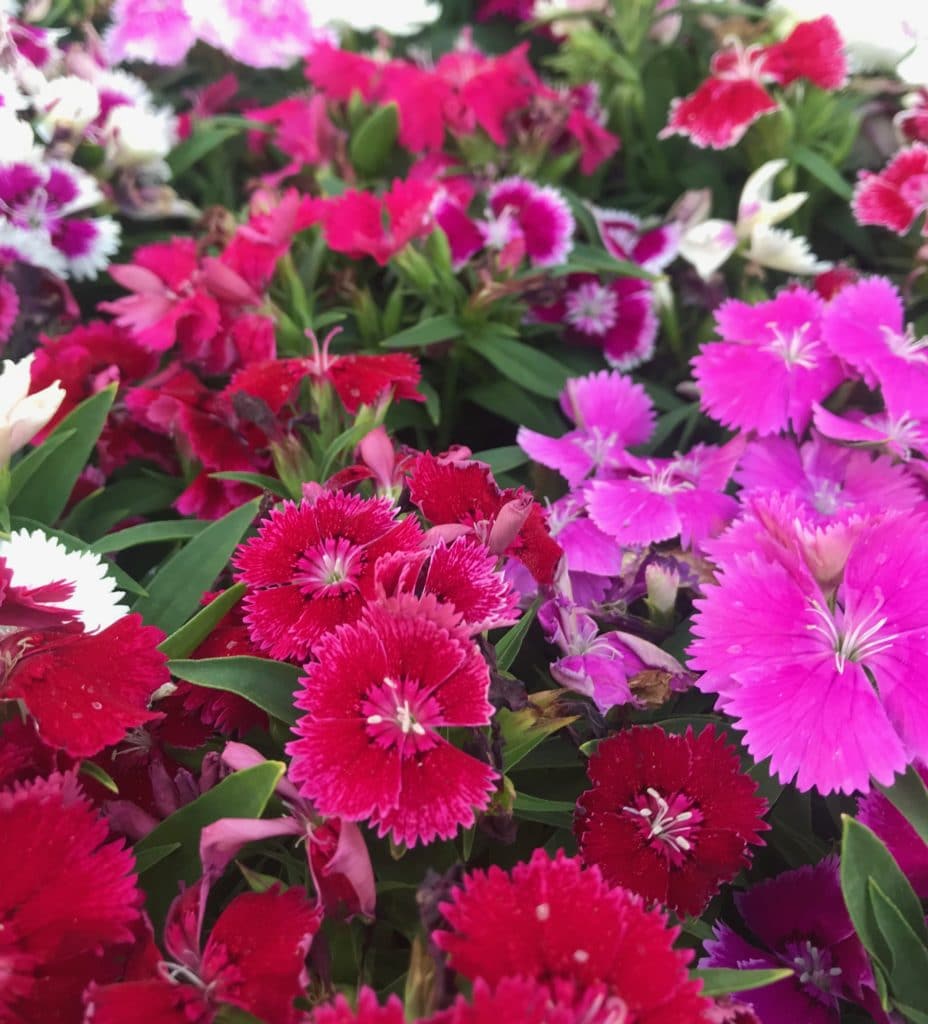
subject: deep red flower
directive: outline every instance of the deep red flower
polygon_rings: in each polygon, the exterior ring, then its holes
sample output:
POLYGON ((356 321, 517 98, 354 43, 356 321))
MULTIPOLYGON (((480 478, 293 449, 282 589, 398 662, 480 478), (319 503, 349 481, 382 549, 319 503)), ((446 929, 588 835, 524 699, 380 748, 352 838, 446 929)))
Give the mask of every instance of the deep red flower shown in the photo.
POLYGON ((315 501, 285 502, 277 506, 259 526, 258 535, 239 548, 234 560, 237 576, 249 589, 244 601, 246 622, 253 642, 276 658, 304 660, 323 636, 340 624, 357 620, 366 602, 374 596, 374 575, 377 558, 390 552, 417 549, 421 543, 421 530, 413 516, 396 521, 397 508, 386 499, 364 499, 339 492, 324 492, 315 501))
POLYGON ((471 979, 481 978, 492 987, 508 977, 521 976, 549 984, 564 979, 584 988, 600 984, 626 1004, 629 1024, 702 1024, 711 1004, 699 994, 699 982, 690 981, 685 967, 693 954, 671 948, 679 929, 669 929, 662 914, 644 909, 639 899, 623 888, 609 888, 597 868, 583 868, 577 858, 566 857, 561 850, 552 860, 544 850, 537 849, 529 862, 517 864, 510 875, 495 865, 487 871, 473 871, 440 909, 451 928, 434 932, 432 938, 448 954, 451 967, 471 979))
POLYGON ((204 947, 200 943, 202 887, 191 888, 173 902, 163 934, 168 966, 177 977, 193 976, 197 983, 167 981, 162 977, 91 988, 86 995, 85 1024, 125 1024, 126 1019, 137 1019, 141 1007, 150 1007, 152 1024, 209 1024, 221 1006, 235 1006, 261 1019, 266 1024, 298 1024, 303 1014, 292 1005, 306 987, 304 959, 322 920, 318 908, 297 888, 283 891, 277 886, 260 893, 247 892, 234 898, 220 914, 204 947))
POLYGON ((546 984, 524 977, 503 978, 492 990, 481 978, 474 985, 472 998, 469 1002, 459 995, 453 1006, 430 1017, 427 1024, 499 1024, 502 1020, 508 1024, 626 1024, 630 1019, 627 1006, 621 998, 610 994, 604 985, 582 987, 562 980, 546 984))
POLYGON ((165 657, 156 647, 165 637, 158 628, 142 625, 141 615, 130 614, 97 633, 84 633, 69 629, 13 633, 0 640, 6 670, 0 689, 0 698, 22 700, 37 723, 42 740, 76 757, 88 757, 123 738, 127 730, 161 716, 147 705, 153 691, 170 680, 165 657))
POLYGON ((900 151, 880 173, 861 171, 852 201, 852 208, 855 218, 861 224, 882 226, 902 236, 907 233, 921 213, 928 209, 928 146, 918 143, 900 151))
POLYGON ((469 537, 463 536, 448 544, 440 543, 428 550, 406 551, 384 556, 377 563, 375 577, 379 597, 388 598, 404 594, 433 595, 441 605, 453 610, 453 621, 470 635, 514 623, 519 619, 518 595, 505 575, 498 569, 496 557, 489 553, 484 545, 469 537))
POLYGON ((390 394, 397 400, 424 401, 424 396, 417 390, 421 375, 418 362, 408 353, 393 353, 382 355, 350 354, 332 358, 325 376, 331 383, 348 413, 355 414, 362 404, 373 405, 382 400, 385 395, 390 394))
POLYGON ((625 886, 648 900, 658 901, 683 916, 699 914, 713 895, 751 861, 749 846, 759 844, 767 802, 756 795, 756 783, 741 771, 736 751, 709 726, 696 738, 690 728, 685 735, 670 735, 658 727, 633 727, 601 742, 587 769, 593 787, 579 796, 575 826, 581 856, 586 863, 597 865, 609 883, 625 886))
POLYGON ((95 320, 54 338, 42 335, 31 369, 31 390, 36 393, 56 381, 60 381, 66 395, 54 416, 37 436, 35 444, 44 438, 75 406, 113 381, 134 382, 154 372, 158 364, 158 355, 145 348, 128 333, 115 324, 95 320))
POLYGON ((488 467, 475 461, 455 461, 425 453, 414 461, 409 478, 410 497, 427 519, 437 526, 454 524, 463 527, 462 532, 473 532, 494 554, 511 556, 520 560, 539 583, 551 583, 562 554, 561 547, 551 538, 542 508, 522 489, 499 490, 488 467))
POLYGON ((673 100, 667 126, 659 134, 660 139, 675 134, 687 135, 695 146, 722 149, 737 144, 751 125, 761 117, 778 109, 778 104, 767 92, 763 85, 749 77, 726 77, 708 77, 690 96, 673 100))
POLYGON ((353 1010, 344 996, 339 995, 331 1005, 317 1007, 311 1016, 311 1024, 405 1024, 406 1019, 402 1002, 394 995, 390 997, 382 1007, 379 1003, 376 994, 372 989, 365 987, 359 991, 357 1010, 353 1010))
POLYGON ((78 1018, 82 991, 94 979, 110 980, 133 941, 133 927, 139 921, 141 896, 137 888, 132 855, 120 842, 108 841, 107 825, 82 793, 74 775, 57 774, 0 791, 0 824, 4 838, 0 848, 0 922, 0 964, 0 1021, 69 1024, 78 1018))
POLYGON ((487 700, 490 673, 475 644, 463 635, 450 632, 428 616, 431 608, 412 599, 383 608, 369 605, 360 621, 329 634, 315 647, 317 661, 309 665, 295 704, 305 713, 294 728, 298 738, 286 747, 292 758, 290 776, 321 814, 372 823, 381 837, 391 832, 394 841, 409 846, 453 837, 461 826, 472 826, 477 810, 487 807, 497 774, 490 767, 449 744, 439 730, 449 727, 489 725, 492 709, 487 700))
POLYGON ((763 48, 763 61, 764 73, 782 86, 786 86, 799 79, 806 79, 823 90, 837 90, 846 83, 848 68, 843 39, 833 19, 827 15, 816 19, 799 23, 784 40, 763 48))

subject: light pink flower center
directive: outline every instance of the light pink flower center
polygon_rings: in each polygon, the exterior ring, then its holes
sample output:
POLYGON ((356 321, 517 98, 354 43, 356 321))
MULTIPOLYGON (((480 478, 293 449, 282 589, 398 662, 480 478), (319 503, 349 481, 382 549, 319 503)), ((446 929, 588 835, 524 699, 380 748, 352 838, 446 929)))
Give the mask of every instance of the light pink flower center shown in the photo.
POLYGON ((767 350, 781 358, 788 367, 798 366, 807 369, 813 369, 816 364, 815 353, 817 346, 816 342, 808 337, 808 333, 811 323, 805 323, 796 330, 784 334, 776 323, 771 322, 766 325, 774 335, 774 339, 766 345, 767 350))
POLYGON ((650 490, 656 493, 666 495, 683 491, 693 490, 695 486, 693 482, 683 479, 675 479, 678 467, 674 465, 669 465, 655 470, 643 481, 650 490))
POLYGON ((794 969, 799 984, 812 986, 825 993, 830 993, 842 972, 841 968, 832 966, 832 958, 829 950, 816 947, 810 940, 803 943, 790 943, 786 948, 785 962, 794 969))
POLYGON ((673 865, 678 866, 691 854, 702 816, 692 800, 681 792, 667 799, 651 786, 636 796, 632 806, 623 806, 622 811, 636 819, 647 842, 669 859, 673 865))
POLYGON ((329 596, 335 593, 357 589, 357 579, 360 574, 361 566, 359 557, 361 548, 346 538, 327 538, 301 557, 297 565, 297 572, 293 578, 295 584, 300 587, 307 596, 329 596))
POLYGON ((837 607, 834 612, 817 600, 812 600, 809 607, 819 621, 807 623, 807 629, 818 634, 833 651, 836 670, 842 674, 848 662, 859 663, 874 657, 892 646, 899 634, 885 632, 884 628, 888 620, 886 616, 878 616, 882 602, 868 612, 851 615, 837 607))
POLYGON ((928 356, 925 350, 928 346, 928 336, 922 337, 916 336, 913 325, 909 324, 901 334, 884 325, 882 329, 886 343, 892 354, 905 360, 912 361, 925 362, 928 356))
POLYGON ((616 325, 619 316, 618 301, 617 297, 611 289, 597 281, 589 281, 582 284, 567 296, 565 318, 570 325, 588 335, 601 336, 616 325))
POLYGON ((370 735, 381 745, 387 747, 398 746, 406 752, 413 752, 430 749, 434 744, 434 737, 430 734, 436 725, 440 711, 438 702, 425 691, 419 682, 408 680, 395 680, 386 676, 382 683, 370 690, 361 707, 370 735))

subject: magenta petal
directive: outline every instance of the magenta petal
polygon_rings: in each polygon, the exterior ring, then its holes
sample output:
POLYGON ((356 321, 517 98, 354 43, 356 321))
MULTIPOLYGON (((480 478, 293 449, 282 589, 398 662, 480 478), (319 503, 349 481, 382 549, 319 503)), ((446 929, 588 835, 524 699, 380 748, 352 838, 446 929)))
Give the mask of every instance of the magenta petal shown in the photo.
POLYGON ((584 442, 588 440, 582 431, 573 431, 559 438, 552 438, 520 426, 517 435, 517 443, 534 461, 557 471, 565 478, 570 486, 574 487, 584 480, 594 467, 594 460, 584 447, 584 442))
POLYGON ((223 818, 203 828, 201 832, 199 850, 204 878, 211 882, 220 876, 228 864, 246 843, 284 835, 302 835, 303 827, 292 816, 270 820, 254 819, 223 818))
POLYGON ((680 532, 680 519, 674 506, 667 496, 657 493, 641 481, 633 479, 594 480, 585 491, 587 510, 595 524, 622 545, 645 545, 677 536, 680 532))
POLYGON ((887 333, 900 335, 904 328, 904 306, 899 292, 889 280, 879 277, 870 277, 842 289, 826 309, 823 321, 823 339, 833 352, 860 372, 869 387, 875 388, 879 379, 879 369, 888 356, 887 333))

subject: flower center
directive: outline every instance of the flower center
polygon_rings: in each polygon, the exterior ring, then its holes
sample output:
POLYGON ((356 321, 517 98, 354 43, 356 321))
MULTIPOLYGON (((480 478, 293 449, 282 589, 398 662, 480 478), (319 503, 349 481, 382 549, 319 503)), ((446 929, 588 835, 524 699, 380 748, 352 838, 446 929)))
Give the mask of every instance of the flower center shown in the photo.
POLYGON ((834 653, 835 667, 842 674, 848 662, 863 662, 891 647, 901 634, 885 633, 884 628, 888 620, 886 616, 878 617, 882 603, 880 599, 875 608, 859 616, 858 621, 852 621, 855 617, 840 609, 833 612, 819 600, 811 600, 809 607, 820 621, 808 623, 806 628, 821 635, 834 653))
POLYGON ((811 324, 807 322, 797 329, 785 335, 776 323, 771 322, 766 325, 774 335, 774 339, 766 346, 767 350, 782 358, 787 367, 798 366, 807 369, 812 369, 816 366, 815 353, 817 346, 815 341, 807 337, 811 324))
POLYGON ((831 966, 832 960, 830 951, 816 946, 809 940, 802 943, 790 943, 787 947, 786 961, 795 971, 798 980, 801 985, 811 986, 823 993, 831 993, 832 989, 842 972, 840 967, 831 966))
POLYGON ((646 840, 668 858, 674 866, 679 866, 693 850, 693 843, 698 833, 702 815, 691 799, 682 793, 677 793, 667 800, 654 788, 649 787, 642 793, 637 795, 632 806, 623 806, 621 810, 637 819, 646 840))
POLYGON ((886 343, 892 354, 908 361, 916 361, 923 362, 927 359, 925 350, 928 346, 928 336, 920 337, 916 335, 912 324, 908 324, 902 333, 897 332, 884 325, 882 330, 886 343))
POLYGON ((360 573, 360 548, 348 539, 339 537, 326 539, 299 559, 293 579, 295 584, 300 587, 307 596, 328 595, 358 588, 356 581, 360 573))
POLYGON ((430 733, 439 716, 440 708, 435 699, 423 693, 419 684, 408 680, 395 680, 386 676, 382 683, 372 689, 360 706, 369 732, 377 743, 386 747, 398 746, 403 749, 413 752, 430 749, 435 743, 430 733))
POLYGON ((597 281, 589 281, 582 284, 567 296, 565 318, 569 324, 585 334, 602 336, 616 324, 619 318, 618 299, 611 289, 597 281))
POLYGON ((650 476, 643 481, 648 488, 656 493, 666 495, 682 491, 693 490, 695 486, 691 481, 675 479, 678 468, 674 463, 660 468, 654 468, 650 476))
POLYGON ((838 482, 831 480, 819 480, 816 485, 813 495, 813 505, 818 513, 825 516, 833 516, 842 505, 841 501, 842 487, 838 482))
POLYGON ((575 438, 574 442, 589 458, 595 467, 601 467, 617 445, 617 436, 614 432, 607 435, 602 432, 599 427, 593 427, 584 435, 575 438))

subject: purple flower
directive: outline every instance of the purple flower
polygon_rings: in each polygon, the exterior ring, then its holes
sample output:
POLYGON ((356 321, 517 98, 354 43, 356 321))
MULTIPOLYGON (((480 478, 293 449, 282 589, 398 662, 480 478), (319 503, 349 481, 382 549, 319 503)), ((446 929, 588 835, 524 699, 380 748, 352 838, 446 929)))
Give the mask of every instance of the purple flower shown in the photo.
POLYGON ((651 434, 654 424, 654 408, 643 388, 618 372, 602 371, 570 380, 560 398, 561 409, 576 428, 559 438, 551 438, 521 426, 517 435, 517 442, 536 462, 557 470, 573 488, 589 475, 605 468, 610 469, 620 467, 625 448, 645 442, 651 434))
POLYGON ((801 446, 789 437, 767 437, 748 444, 734 477, 743 488, 742 501, 748 496, 775 492, 794 495, 814 520, 823 522, 849 511, 914 508, 924 500, 919 484, 906 470, 885 457, 836 445, 816 434, 812 439, 801 446))
POLYGON ((816 865, 785 872, 734 897, 738 910, 758 945, 749 942, 723 923, 715 924, 715 940, 705 943, 709 956, 700 962, 700 967, 750 970, 789 967, 795 976, 764 988, 735 995, 753 1008, 764 1024, 839 1024, 841 1001, 847 1000, 865 1008, 879 1021, 888 1021, 880 1009, 867 956, 855 932, 841 894, 837 857, 829 857, 816 865))
POLYGON ((776 298, 753 306, 732 299, 724 303, 716 313, 716 324, 723 341, 707 344, 691 363, 700 389, 702 408, 726 427, 755 431, 761 435, 774 434, 790 426, 800 434, 809 422, 814 403, 824 398, 846 377, 840 363, 822 341, 822 299, 801 287, 782 291, 776 298))
POLYGON ((737 438, 722 447, 697 445, 686 455, 677 455, 669 459, 642 459, 626 454, 622 474, 593 480, 583 491, 589 515, 596 525, 622 545, 642 546, 679 536, 683 548, 698 547, 706 540, 718 534, 737 512, 737 501, 723 492, 743 447, 743 442, 737 438))
POLYGON ((922 682, 928 671, 928 523, 908 512, 839 524, 847 531, 826 560, 831 579, 823 580, 820 566, 812 566, 805 543, 770 533, 790 528, 783 519, 771 516, 767 542, 758 546, 756 533, 744 532, 741 552, 732 546, 725 554, 716 586, 706 586, 692 625, 696 639, 690 648, 691 666, 705 672, 698 684, 703 691, 719 693, 720 705, 746 734, 745 742, 756 762, 771 757, 771 770, 803 791, 815 786, 821 793, 869 791, 871 776, 885 785, 915 757, 928 757, 928 699, 922 682))

